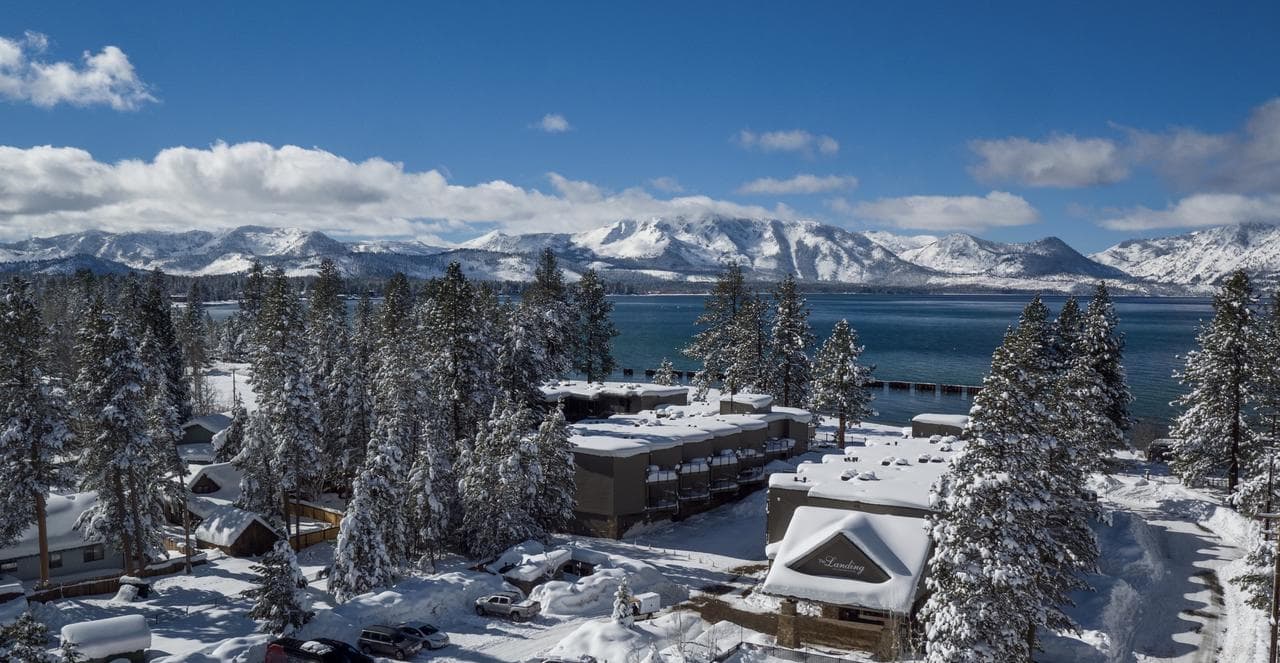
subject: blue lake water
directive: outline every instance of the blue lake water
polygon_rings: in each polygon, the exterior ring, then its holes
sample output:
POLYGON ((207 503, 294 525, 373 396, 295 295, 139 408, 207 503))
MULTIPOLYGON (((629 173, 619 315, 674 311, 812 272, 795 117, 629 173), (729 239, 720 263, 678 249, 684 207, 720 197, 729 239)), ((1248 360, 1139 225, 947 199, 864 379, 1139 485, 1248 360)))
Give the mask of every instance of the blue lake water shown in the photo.
MULTIPOLYGON (((814 294, 807 297, 811 312, 810 322, 821 341, 840 318, 847 318, 859 334, 866 348, 864 360, 876 366, 875 376, 882 380, 979 385, 989 367, 991 354, 1028 300, 1028 295, 935 295, 814 294)), ((1126 340, 1125 363, 1134 397, 1133 415, 1146 419, 1167 420, 1175 411, 1168 405, 1180 392, 1172 373, 1181 363, 1177 357, 1193 348, 1200 321, 1212 315, 1208 299, 1119 297, 1115 303, 1126 340)), ((698 366, 678 352, 697 330, 694 322, 703 309, 703 296, 697 295, 614 296, 614 321, 621 333, 613 345, 619 368, 632 368, 640 380, 644 369, 656 367, 665 356, 680 370, 694 370, 698 366)), ((968 412, 969 400, 961 396, 884 389, 877 396, 878 422, 904 424, 919 412, 968 412)), ((217 319, 229 315, 235 305, 212 305, 209 312, 217 319)), ((1065 298, 1049 296, 1044 300, 1056 312, 1065 298)))

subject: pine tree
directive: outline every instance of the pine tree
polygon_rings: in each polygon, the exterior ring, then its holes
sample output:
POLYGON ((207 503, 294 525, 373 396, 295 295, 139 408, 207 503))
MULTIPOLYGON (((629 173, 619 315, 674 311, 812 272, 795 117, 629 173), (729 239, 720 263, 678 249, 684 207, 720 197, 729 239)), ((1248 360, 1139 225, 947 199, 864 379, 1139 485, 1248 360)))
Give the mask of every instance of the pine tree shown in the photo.
POLYGON ((236 502, 237 507, 259 514, 267 520, 271 525, 287 535, 288 523, 284 509, 273 442, 270 436, 270 423, 262 412, 256 412, 248 416, 242 447, 231 461, 241 474, 239 497, 236 502))
POLYGON ((779 285, 774 294, 775 310, 769 345, 770 362, 773 370, 769 383, 775 404, 790 407, 800 407, 807 402, 811 378, 811 365, 808 353, 814 342, 814 337, 808 322, 809 311, 804 298, 800 295, 794 275, 789 274, 779 285))
POLYGON ((545 358, 547 378, 555 378, 567 373, 576 360, 575 331, 576 322, 579 318, 571 304, 571 292, 565 283, 563 273, 553 252, 548 247, 540 254, 533 281, 522 294, 520 307, 528 309, 537 320, 537 324, 532 329, 537 333, 542 350, 540 354, 545 358))
POLYGON ((1124 335, 1118 329, 1118 318, 1108 290, 1104 282, 1098 282, 1085 314, 1083 335, 1084 350, 1092 359, 1093 368, 1102 378, 1108 406, 1107 415, 1122 434, 1130 428, 1132 422, 1129 410, 1133 398, 1128 386, 1126 374, 1122 359, 1124 347, 1124 335))
POLYGON ((632 594, 629 585, 625 576, 621 579, 615 594, 612 610, 612 619, 617 623, 628 628, 632 627, 634 623, 634 614, 632 608, 632 594))
POLYGON ((22 613, 13 623, 0 627, 0 660, 11 661, 15 663, 55 663, 55 659, 47 654, 49 635, 48 627, 34 617, 30 610, 22 613))
POLYGON ((1175 402, 1182 409, 1170 433, 1175 439, 1173 468, 1185 482, 1192 482, 1216 470, 1226 470, 1229 494, 1234 497, 1241 478, 1242 467, 1256 454, 1256 438, 1250 430, 1246 416, 1252 396, 1249 374, 1252 340, 1252 290, 1247 275, 1238 270, 1227 279, 1213 299, 1214 319, 1202 328, 1197 338, 1199 348, 1187 354, 1185 369, 1177 376, 1188 391, 1175 402))
MULTIPOLYGON (((704 312, 695 322, 703 328, 683 351, 686 356, 702 362, 703 366, 695 375, 693 380, 697 398, 704 398, 708 390, 722 374, 727 375, 732 364, 730 352, 734 347, 739 312, 750 296, 740 266, 732 261, 719 276, 712 292, 704 302, 704 312)), ((726 383, 724 388, 732 394, 738 389, 738 384, 726 383)))
POLYGON ((663 357, 662 361, 655 373, 653 380, 654 384, 666 386, 674 386, 677 382, 675 375, 674 367, 667 357, 663 357))
POLYGON ((201 415, 208 414, 214 411, 213 394, 209 389, 204 370, 209 358, 209 352, 207 338, 207 318, 204 303, 204 294, 199 278, 192 281, 189 289, 180 327, 187 375, 189 376, 191 387, 190 393, 193 413, 201 415))
POLYGON ((373 492, 366 487, 366 481, 386 481, 385 477, 375 477, 363 472, 354 482, 352 499, 348 503, 335 545, 334 560, 327 588, 337 601, 342 602, 376 588, 388 586, 394 582, 396 575, 396 568, 389 555, 382 537, 382 528, 376 520, 373 492))
POLYGON ((619 334, 609 317, 614 305, 607 299, 602 282, 593 268, 584 272, 575 289, 575 302, 578 312, 578 319, 574 345, 574 369, 584 374, 588 381, 601 381, 612 373, 616 365, 611 349, 612 339, 619 334))
POLYGON ((1255 326, 1252 358, 1249 377, 1254 395, 1255 408, 1259 419, 1259 429, 1273 440, 1280 440, 1280 288, 1272 294, 1269 305, 1255 326))
POLYGON ((724 382, 731 394, 741 391, 758 392, 766 390, 771 378, 772 369, 768 358, 769 340, 767 329, 768 306, 762 298, 753 293, 742 302, 738 314, 732 322, 729 336, 731 345, 723 351, 726 357, 724 382))
POLYGON ((247 616, 259 622, 263 632, 281 635, 294 631, 309 621, 313 613, 307 609, 308 600, 304 591, 308 584, 298 564, 293 548, 285 540, 278 540, 270 551, 249 568, 258 576, 258 586, 242 593, 246 597, 254 602, 247 616))
POLYGON ((59 649, 59 657, 55 663, 83 663, 88 659, 80 652, 77 644, 70 640, 65 640, 61 642, 59 649))
POLYGON ((531 511, 541 477, 536 451, 528 433, 532 425, 532 415, 523 403, 500 400, 494 404, 491 415, 477 432, 461 482, 461 489, 464 511, 465 548, 474 556, 484 558, 492 556, 524 540, 541 538, 544 533, 539 527, 531 511))
MULTIPOLYGON (((306 351, 299 305, 283 272, 276 269, 259 313, 253 379, 263 431, 271 443, 273 459, 271 466, 275 471, 284 502, 283 511, 286 517, 292 512, 289 502, 317 488, 316 469, 321 466, 320 431, 319 413, 306 364, 306 351)), ((295 521, 295 530, 300 530, 300 523, 295 521)))
POLYGON ((347 422, 347 406, 351 348, 344 301, 342 297, 343 285, 335 263, 326 257, 321 262, 316 279, 310 289, 307 328, 307 367, 320 416, 320 450, 325 463, 322 473, 325 485, 338 485, 343 477, 348 475, 349 468, 346 463, 347 449, 344 436, 344 427, 347 422))
POLYGON ((238 394, 233 401, 231 412, 231 421, 227 428, 219 434, 214 436, 212 441, 216 462, 229 462, 238 455, 243 447, 249 416, 238 394))
POLYGON ((155 379, 162 378, 168 383, 166 387, 178 412, 178 418, 185 422, 192 417, 190 386, 185 375, 186 355, 174 324, 172 308, 163 272, 156 270, 151 273, 144 298, 141 303, 141 321, 143 328, 140 335, 151 337, 153 346, 149 355, 144 355, 144 361, 156 374, 155 379))
POLYGON ((576 469, 573 453, 573 445, 570 440, 561 402, 548 410, 534 438, 538 466, 541 470, 541 476, 533 506, 540 527, 547 532, 559 531, 572 521, 576 505, 576 469))
POLYGON ((71 443, 70 415, 63 390, 45 376, 44 369, 48 359, 41 352, 46 335, 28 283, 15 277, 0 293, 0 463, 6 478, 0 485, 0 547, 9 545, 29 524, 37 523, 42 585, 48 581, 48 544, 44 526, 46 515, 45 500, 51 489, 65 485, 67 479, 56 460, 71 443))
POLYGON ((553 376, 547 360, 545 347, 542 341, 541 316, 528 305, 513 306, 506 305, 498 309, 501 319, 495 323, 503 332, 503 342, 498 349, 497 364, 498 373, 495 377, 497 387, 507 398, 523 400, 531 407, 541 407, 542 396, 539 386, 543 381, 553 376))
POLYGON ((857 333, 843 318, 835 326, 831 334, 818 352, 815 360, 812 392, 809 399, 810 408, 818 412, 831 413, 838 417, 837 442, 843 446, 847 421, 859 423, 867 417, 877 414, 870 406, 874 398, 868 387, 874 366, 862 364, 860 358, 864 348, 859 344, 857 333))
POLYGON ((1228 579, 1237 586, 1245 593, 1247 605, 1259 610, 1269 610, 1271 606, 1273 588, 1275 563, 1275 544, 1264 536, 1263 531, 1255 525, 1251 525, 1248 537, 1249 544, 1245 559, 1246 568, 1228 579))
POLYGON ((126 573, 144 564, 149 553, 160 546, 159 527, 164 520, 163 500, 169 484, 154 479, 168 473, 172 466, 158 458, 147 424, 143 386, 147 371, 139 360, 126 326, 103 311, 101 301, 92 305, 78 339, 82 367, 78 382, 77 402, 85 447, 77 465, 82 490, 97 491, 98 499, 94 506, 82 513, 77 524, 88 538, 98 538, 118 548, 125 556, 126 573))
POLYGON ((256 259, 252 264, 243 284, 238 308, 247 319, 251 327, 256 325, 257 316, 261 309, 268 287, 267 279, 263 265, 256 259))
POLYGON ((339 445, 342 451, 337 463, 341 474, 340 484, 348 484, 364 464, 366 452, 373 429, 373 401, 372 388, 368 378, 375 370, 374 353, 377 343, 377 329, 373 308, 367 293, 361 297, 356 309, 355 324, 350 351, 341 370, 345 377, 343 414, 339 445))

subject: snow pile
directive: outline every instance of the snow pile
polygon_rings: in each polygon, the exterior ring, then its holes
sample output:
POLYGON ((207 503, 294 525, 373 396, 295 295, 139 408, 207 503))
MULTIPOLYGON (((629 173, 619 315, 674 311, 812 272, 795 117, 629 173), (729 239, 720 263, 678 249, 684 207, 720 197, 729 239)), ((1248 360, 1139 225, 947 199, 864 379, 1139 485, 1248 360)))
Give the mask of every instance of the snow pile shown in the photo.
POLYGON ((356 640, 362 627, 369 624, 423 621, 463 608, 469 611, 476 598, 513 589, 498 576, 471 572, 453 572, 427 578, 414 578, 399 583, 391 590, 372 592, 355 597, 331 610, 319 612, 312 621, 304 627, 298 637, 309 638, 327 637, 352 642, 356 640))
POLYGON ((147 651, 151 646, 151 633, 144 616, 139 614, 134 614, 92 621, 73 623, 62 627, 60 635, 63 642, 74 643, 81 654, 88 658, 107 658, 139 651, 147 651))
POLYGON ((539 542, 531 540, 514 546, 503 553, 493 562, 485 568, 491 572, 513 580, 530 582, 553 574, 572 558, 569 550, 562 548, 547 549, 539 542))
POLYGON ((734 625, 723 622, 713 625, 690 613, 678 612, 627 627, 607 618, 588 621, 560 641, 546 656, 573 659, 589 656, 603 662, 626 661, 649 661, 653 663, 669 663, 712 660, 715 655, 726 651, 738 643, 746 632, 734 625))
POLYGON ((542 603, 543 614, 573 616, 609 615, 612 608, 613 596, 624 577, 635 594, 653 592, 662 596, 662 606, 669 606, 686 600, 688 596, 686 589, 672 582, 654 567, 644 562, 618 556, 610 555, 606 563, 608 568, 597 568, 593 574, 582 578, 575 582, 551 581, 535 587, 529 597, 542 603))
POLYGON ((0 626, 7 625, 18 619, 28 608, 28 603, 25 596, 19 596, 0 605, 0 626))

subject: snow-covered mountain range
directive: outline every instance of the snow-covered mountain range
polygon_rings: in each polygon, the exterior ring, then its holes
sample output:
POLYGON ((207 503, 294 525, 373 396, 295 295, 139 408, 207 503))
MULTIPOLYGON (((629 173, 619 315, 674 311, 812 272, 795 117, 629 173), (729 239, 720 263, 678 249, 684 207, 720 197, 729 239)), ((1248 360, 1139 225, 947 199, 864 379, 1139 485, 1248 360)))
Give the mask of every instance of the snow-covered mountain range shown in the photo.
POLYGON ((985 289, 1079 291, 1104 278, 1126 291, 1166 293, 1202 289, 1239 266, 1271 279, 1280 272, 1280 228, 1256 225, 1221 227, 1170 238, 1127 241, 1088 258, 1054 237, 1023 243, 999 243, 963 234, 906 236, 880 231, 857 232, 815 222, 714 217, 625 220, 581 233, 487 234, 455 247, 439 247, 411 241, 339 241, 317 231, 249 226, 216 232, 83 232, 0 245, 0 262, 13 270, 56 272, 86 267, 98 271, 159 268, 173 274, 210 275, 244 272, 255 259, 296 275, 312 274, 323 258, 331 258, 349 275, 385 276, 400 270, 414 277, 438 276, 450 261, 458 260, 472 277, 521 281, 531 277, 536 254, 549 247, 559 256, 571 277, 591 266, 613 280, 668 282, 710 281, 730 259, 741 263, 755 279, 773 279, 792 272, 804 280, 864 286, 934 290, 985 289))

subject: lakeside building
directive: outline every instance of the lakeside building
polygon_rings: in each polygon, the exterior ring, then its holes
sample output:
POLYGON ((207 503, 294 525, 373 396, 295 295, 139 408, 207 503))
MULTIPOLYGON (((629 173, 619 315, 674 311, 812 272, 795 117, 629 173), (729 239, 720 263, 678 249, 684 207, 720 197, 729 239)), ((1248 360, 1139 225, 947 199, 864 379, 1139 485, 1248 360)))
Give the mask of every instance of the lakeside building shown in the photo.
POLYGON ((946 435, 958 436, 962 434, 969 421, 968 415, 952 414, 922 413, 912 418, 912 437, 929 437, 933 435, 946 435))
POLYGON ((796 647, 804 643, 871 650, 884 645, 885 640, 903 638, 924 599, 923 580, 931 545, 928 534, 931 488, 950 469, 950 461, 964 444, 954 437, 937 436, 901 438, 900 428, 865 424, 842 453, 824 455, 819 462, 804 461, 791 473, 776 473, 768 478, 766 552, 772 563, 760 591, 782 599, 778 625, 779 643, 796 647))
POLYGON ((610 417, 579 417, 568 427, 574 450, 577 489, 576 530, 593 535, 620 539, 635 524, 682 518, 736 499, 764 486, 770 463, 804 453, 813 435, 810 412, 794 408, 774 407, 768 395, 737 394, 713 403, 688 403, 688 388, 641 384, 578 385, 562 383, 542 389, 547 401, 565 399, 567 412, 573 403, 576 412, 610 410, 610 417))

